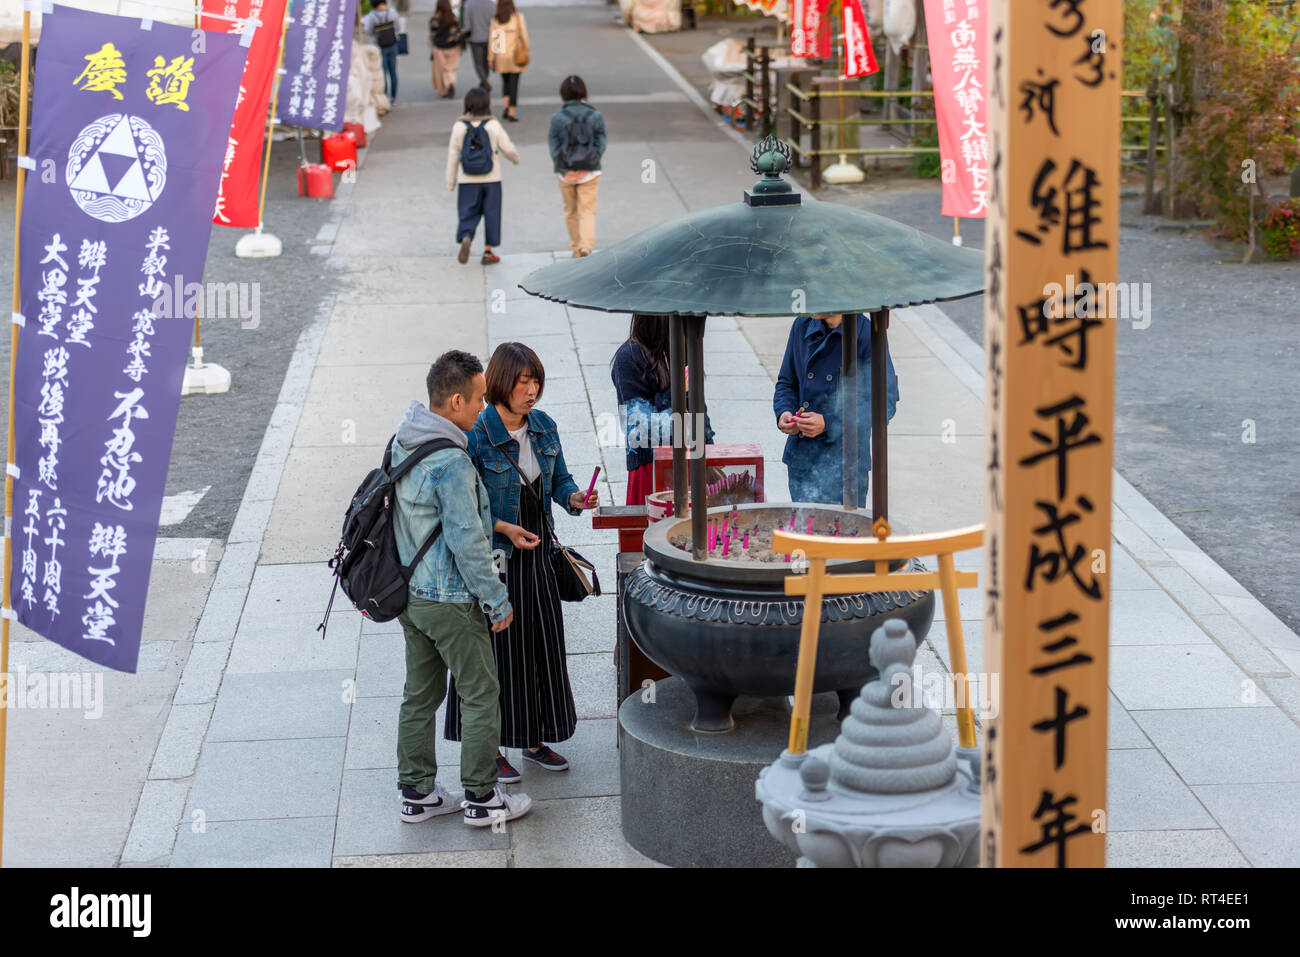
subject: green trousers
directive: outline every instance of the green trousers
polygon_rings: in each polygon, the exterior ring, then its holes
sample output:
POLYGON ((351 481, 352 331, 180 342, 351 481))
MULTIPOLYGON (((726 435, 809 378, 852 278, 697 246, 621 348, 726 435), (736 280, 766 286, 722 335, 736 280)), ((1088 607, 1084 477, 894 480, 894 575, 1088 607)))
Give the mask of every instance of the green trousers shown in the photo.
POLYGON ((478 794, 492 789, 498 782, 496 758, 500 736, 499 685, 489 631, 483 613, 472 603, 441 603, 411 595, 406 610, 399 618, 405 633, 406 678, 399 718, 397 747, 399 786, 409 786, 424 794, 433 789, 438 768, 435 750, 438 725, 436 714, 447 693, 448 670, 454 675, 460 699, 462 734, 460 775, 463 788, 478 794))

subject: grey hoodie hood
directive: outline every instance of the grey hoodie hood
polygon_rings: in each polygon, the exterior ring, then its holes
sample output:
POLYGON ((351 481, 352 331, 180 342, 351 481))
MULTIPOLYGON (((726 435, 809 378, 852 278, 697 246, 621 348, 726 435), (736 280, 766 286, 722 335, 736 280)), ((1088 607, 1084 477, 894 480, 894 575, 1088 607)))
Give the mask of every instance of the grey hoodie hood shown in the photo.
POLYGON ((448 419, 431 411, 418 400, 412 400, 396 432, 396 441, 408 451, 412 451, 420 445, 431 440, 442 438, 454 440, 462 450, 467 448, 467 434, 448 419))

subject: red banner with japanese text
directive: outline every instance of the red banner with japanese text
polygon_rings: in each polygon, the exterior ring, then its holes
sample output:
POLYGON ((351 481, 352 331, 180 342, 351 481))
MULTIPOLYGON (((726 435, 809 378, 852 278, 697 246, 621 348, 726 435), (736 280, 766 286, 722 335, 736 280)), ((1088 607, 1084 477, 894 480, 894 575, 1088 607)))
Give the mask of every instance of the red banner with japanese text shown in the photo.
POLYGON ((871 40, 863 10, 858 0, 844 0, 843 5, 844 65, 846 77, 859 77, 873 74, 879 70, 871 45, 871 40))
POLYGON ((825 15, 830 5, 830 0, 793 0, 793 10, 791 18, 791 57, 826 59, 832 55, 832 23, 825 15))
POLYGON ((986 215, 989 183, 987 122, 985 93, 987 82, 987 0, 924 0, 941 163, 942 215, 982 219, 986 215))
POLYGON ((203 17, 200 23, 204 30, 242 34, 248 21, 257 21, 243 75, 224 160, 221 183, 213 218, 215 224, 234 227, 257 227, 259 223, 259 187, 268 118, 267 111, 278 61, 287 0, 202 0, 203 17))

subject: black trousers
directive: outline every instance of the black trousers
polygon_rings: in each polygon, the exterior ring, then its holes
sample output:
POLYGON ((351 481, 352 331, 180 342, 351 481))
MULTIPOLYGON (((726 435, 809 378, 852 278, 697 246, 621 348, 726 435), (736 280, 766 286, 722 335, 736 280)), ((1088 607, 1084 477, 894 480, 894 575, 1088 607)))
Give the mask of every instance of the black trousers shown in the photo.
POLYGON ((517 102, 520 73, 502 73, 501 77, 503 90, 502 91, 504 97, 508 98, 512 107, 517 106, 517 102))
POLYGON ((475 72, 481 85, 488 82, 490 73, 487 42, 482 43, 470 42, 470 46, 475 72))

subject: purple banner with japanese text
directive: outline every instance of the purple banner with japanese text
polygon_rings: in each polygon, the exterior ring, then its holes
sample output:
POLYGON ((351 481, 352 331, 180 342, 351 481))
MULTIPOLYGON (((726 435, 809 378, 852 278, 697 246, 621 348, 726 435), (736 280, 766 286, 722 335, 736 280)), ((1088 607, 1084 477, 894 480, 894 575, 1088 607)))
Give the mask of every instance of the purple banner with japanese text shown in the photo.
POLYGON ((356 5, 357 0, 293 0, 292 19, 285 36, 283 65, 285 72, 279 90, 277 115, 284 124, 338 132, 343 127, 356 5))
POLYGON ((226 143, 247 50, 237 36, 121 17, 57 6, 44 19, 35 72, 30 155, 36 166, 27 175, 20 245, 21 322, 15 377, 14 565, 9 582, 11 604, 22 624, 84 657, 117 670, 136 671, 146 596, 192 324, 181 309, 159 309, 172 288, 201 281, 226 143))

